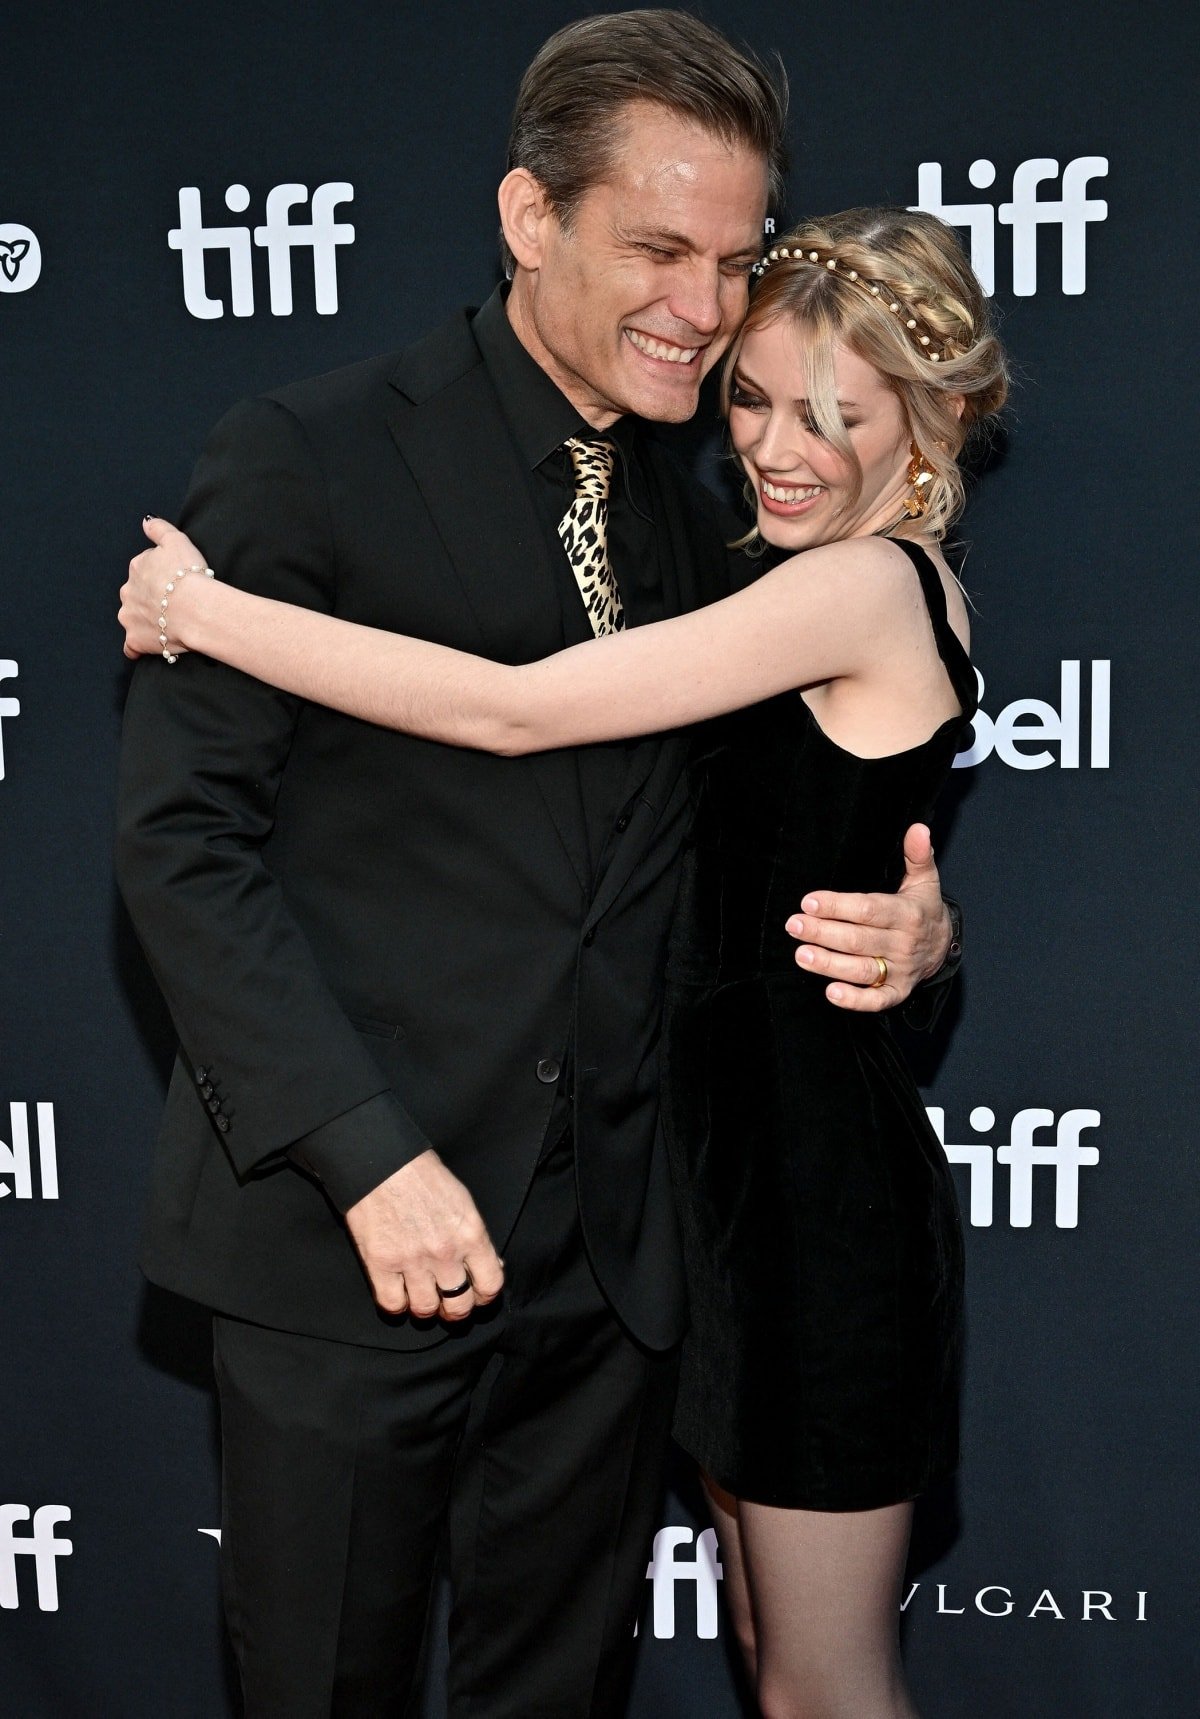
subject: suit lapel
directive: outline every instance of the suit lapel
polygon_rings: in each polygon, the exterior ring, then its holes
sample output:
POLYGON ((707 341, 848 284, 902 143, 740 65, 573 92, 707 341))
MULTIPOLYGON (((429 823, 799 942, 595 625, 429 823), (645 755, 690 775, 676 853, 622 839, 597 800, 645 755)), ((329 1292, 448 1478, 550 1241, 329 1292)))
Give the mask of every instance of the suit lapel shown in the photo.
MULTIPOLYGON (((388 415, 391 434, 425 501, 476 625, 481 653, 506 663, 531 662, 562 647, 560 612, 547 545, 524 470, 465 316, 404 354, 391 379, 395 395, 388 415)), ((585 890, 589 883, 586 841, 580 818, 577 775, 569 753, 534 754, 529 762, 572 868, 585 890)))

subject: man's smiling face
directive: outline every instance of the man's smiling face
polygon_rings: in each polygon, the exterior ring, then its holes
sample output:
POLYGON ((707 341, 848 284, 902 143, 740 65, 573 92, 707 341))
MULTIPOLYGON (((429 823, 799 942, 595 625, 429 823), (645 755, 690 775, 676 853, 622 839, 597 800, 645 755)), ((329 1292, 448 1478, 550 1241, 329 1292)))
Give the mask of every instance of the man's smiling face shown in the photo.
POLYGON ((582 197, 566 228, 546 207, 537 212, 528 201, 510 231, 511 200, 505 227, 519 262, 507 311, 522 342, 594 428, 603 428, 625 412, 667 422, 685 421, 696 411, 700 382, 723 353, 745 314, 750 268, 760 252, 767 193, 767 161, 746 144, 728 143, 651 102, 636 102, 623 109, 609 173, 582 197))

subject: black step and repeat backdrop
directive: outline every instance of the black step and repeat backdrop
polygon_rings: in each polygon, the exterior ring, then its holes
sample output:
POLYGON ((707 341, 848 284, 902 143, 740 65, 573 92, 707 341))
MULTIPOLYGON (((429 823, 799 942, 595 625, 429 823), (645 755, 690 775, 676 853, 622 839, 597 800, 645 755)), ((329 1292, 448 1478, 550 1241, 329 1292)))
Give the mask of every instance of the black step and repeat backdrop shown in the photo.
MULTIPOLYGON (((908 1662, 926 1719, 1144 1719, 1196 1713, 1196 1370, 1189 1292, 1200 1206, 1193 1181, 1196 812, 1190 752, 1197 622, 1193 284, 1197 280, 1194 9, 1156 4, 995 5, 929 12, 868 0, 851 7, 711 0, 707 17, 786 61, 794 90, 792 211, 819 212, 867 200, 924 205, 962 228, 1000 308, 1021 384, 963 531, 984 697, 938 843, 946 876, 969 907, 969 970, 949 1029, 915 1051, 968 1217, 971 1335, 963 1469, 956 1491, 922 1507, 902 1615, 908 1662)), ((218 1615, 214 1417, 203 1315, 144 1288, 133 1265, 144 1177, 172 1038, 110 882, 113 784, 124 676, 114 625, 115 591, 145 510, 172 511, 206 429, 235 397, 401 344, 494 282, 494 194, 514 87, 539 41, 586 5, 272 3, 208 4, 6 7, 0 22, 0 833, 0 1294, 0 1709, 21 1719, 216 1719, 235 1710, 218 1615)), ((681 1463, 649 1559, 634 1719, 740 1715, 719 1601, 720 1555, 681 1463)), ((706 420, 690 449, 710 469, 717 435, 706 420)), ((439 1712, 436 1642, 427 1710, 439 1712)))

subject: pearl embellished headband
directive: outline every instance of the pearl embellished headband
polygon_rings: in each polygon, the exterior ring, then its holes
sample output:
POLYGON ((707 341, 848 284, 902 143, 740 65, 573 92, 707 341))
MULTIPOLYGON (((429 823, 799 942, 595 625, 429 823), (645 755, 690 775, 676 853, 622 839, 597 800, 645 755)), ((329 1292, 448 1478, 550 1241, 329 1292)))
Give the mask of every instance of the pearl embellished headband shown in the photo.
POLYGON ((899 319, 912 338, 918 352, 932 362, 939 362, 947 354, 944 346, 939 350, 925 324, 913 314, 912 309, 893 297, 885 284, 864 279, 856 269, 850 268, 837 256, 831 253, 824 255, 818 250, 784 246, 772 249, 756 263, 750 273, 759 278, 766 274, 772 265, 782 260, 800 261, 823 267, 828 271, 859 286, 899 319))

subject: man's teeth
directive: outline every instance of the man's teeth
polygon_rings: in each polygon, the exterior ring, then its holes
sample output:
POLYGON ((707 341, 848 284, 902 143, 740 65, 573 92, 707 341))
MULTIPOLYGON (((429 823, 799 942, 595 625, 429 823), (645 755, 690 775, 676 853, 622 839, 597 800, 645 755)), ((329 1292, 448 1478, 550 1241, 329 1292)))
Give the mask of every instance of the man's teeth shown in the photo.
POLYGON ((685 349, 651 339, 630 328, 624 331, 636 348, 651 357, 673 363, 690 363, 697 355, 699 348, 685 349))
POLYGON ((817 485, 800 489, 779 487, 763 479, 762 486, 763 492, 769 499, 786 504, 793 504, 810 499, 821 493, 823 486, 817 485))

